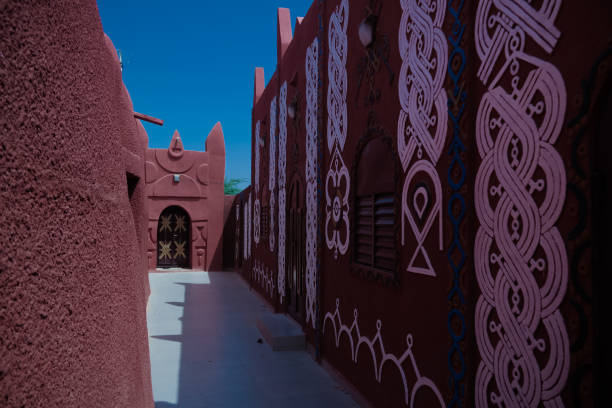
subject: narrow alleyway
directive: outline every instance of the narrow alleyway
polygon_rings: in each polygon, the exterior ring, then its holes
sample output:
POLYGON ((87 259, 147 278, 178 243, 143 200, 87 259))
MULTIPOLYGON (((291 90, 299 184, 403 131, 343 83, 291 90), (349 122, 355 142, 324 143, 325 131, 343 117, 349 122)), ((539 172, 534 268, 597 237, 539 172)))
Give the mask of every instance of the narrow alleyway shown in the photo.
POLYGON ((274 352, 265 341, 257 342, 262 337, 256 326, 256 318, 259 314, 271 312, 269 306, 248 289, 248 285, 234 272, 156 272, 149 274, 151 293, 147 313, 154 399, 157 408, 228 407, 335 407, 358 407, 343 388, 305 351, 292 351, 274 352))

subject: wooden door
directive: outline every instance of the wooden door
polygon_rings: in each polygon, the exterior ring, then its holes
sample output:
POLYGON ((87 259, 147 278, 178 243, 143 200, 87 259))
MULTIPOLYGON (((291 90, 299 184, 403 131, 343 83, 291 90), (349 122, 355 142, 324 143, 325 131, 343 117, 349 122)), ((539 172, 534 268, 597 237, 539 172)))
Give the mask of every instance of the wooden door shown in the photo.
POLYGON ((242 264, 243 253, 242 236, 241 232, 244 221, 242 218, 241 206, 239 202, 235 207, 236 214, 235 218, 236 222, 235 229, 234 259, 234 267, 240 268, 242 264))
POLYGON ((190 220, 188 214, 181 208, 177 206, 172 206, 165 209, 161 214, 158 222, 157 241, 157 268, 164 268, 177 267, 186 268, 190 268, 190 220))
POLYGON ((287 288, 288 310, 299 322, 305 318, 305 231, 305 210, 301 206, 299 190, 299 184, 297 181, 292 184, 290 199, 290 206, 287 219, 287 275, 287 288))

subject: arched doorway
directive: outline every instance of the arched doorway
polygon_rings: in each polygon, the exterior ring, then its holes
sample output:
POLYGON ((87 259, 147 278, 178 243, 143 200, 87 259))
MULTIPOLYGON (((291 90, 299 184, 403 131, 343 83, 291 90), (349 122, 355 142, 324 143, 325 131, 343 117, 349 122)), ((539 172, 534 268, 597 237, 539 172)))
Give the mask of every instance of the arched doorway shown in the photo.
POLYGON ((189 216, 185 210, 177 206, 169 206, 160 215, 158 222, 157 239, 157 268, 164 268, 177 267, 188 268, 191 266, 190 261, 190 226, 191 222, 189 216))

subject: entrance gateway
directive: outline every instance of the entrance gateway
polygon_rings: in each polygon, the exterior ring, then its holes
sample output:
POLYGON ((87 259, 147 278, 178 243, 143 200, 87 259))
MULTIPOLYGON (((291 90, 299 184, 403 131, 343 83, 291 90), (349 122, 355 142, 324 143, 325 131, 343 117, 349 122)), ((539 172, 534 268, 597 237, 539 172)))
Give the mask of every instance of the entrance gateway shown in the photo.
POLYGON ((163 211, 159 217, 157 233, 157 268, 170 268, 174 267, 183 268, 190 268, 190 229, 191 221, 187 212, 180 207, 176 206, 170 206, 163 211))

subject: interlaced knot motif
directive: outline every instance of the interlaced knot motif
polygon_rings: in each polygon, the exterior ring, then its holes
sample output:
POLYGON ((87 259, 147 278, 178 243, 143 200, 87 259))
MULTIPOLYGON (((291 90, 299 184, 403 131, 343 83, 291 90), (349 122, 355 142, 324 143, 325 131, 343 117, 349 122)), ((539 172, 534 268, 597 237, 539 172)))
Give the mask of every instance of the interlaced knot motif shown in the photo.
POLYGON ((317 269, 317 227, 318 223, 317 206, 317 168, 318 164, 317 153, 318 127, 318 56, 319 50, 317 37, 307 49, 305 61, 306 83, 306 156, 305 164, 306 186, 306 306, 306 321, 311 322, 313 327, 315 326, 316 275, 317 269))
POLYGON ((481 359, 476 376, 476 407, 503 406, 564 406, 560 395, 567 379, 569 368, 569 342, 566 328, 559 307, 565 295, 568 277, 567 255, 562 238, 555 225, 563 208, 565 198, 566 176, 562 159, 554 147, 562 126, 566 105, 565 82, 556 67, 524 52, 525 43, 529 38, 548 52, 552 52, 560 33, 553 25, 562 0, 544 0, 537 8, 525 1, 504 1, 482 0, 478 5, 475 36, 476 48, 481 61, 478 76, 487 87, 477 112, 476 139, 481 162, 475 182, 475 208, 480 225, 476 235, 474 255, 476 274, 481 291, 475 311, 475 331, 481 359))
POLYGON ((286 223, 286 155, 287 129, 287 82, 285 81, 280 88, 279 103, 279 134, 278 157, 278 194, 279 200, 278 229, 278 288, 281 304, 285 295, 285 245, 286 223))
POLYGON ((349 5, 347 0, 343 0, 330 17, 328 32, 329 51, 328 64, 328 72, 329 80, 327 98, 328 119, 327 126, 327 136, 328 148, 332 158, 330 167, 326 179, 326 208, 325 235, 327 248, 332 250, 335 259, 347 253, 350 230, 348 219, 349 208, 348 199, 350 187, 350 176, 342 158, 342 154, 346 139, 348 122, 346 101, 347 93, 347 80, 346 63, 348 43, 346 34, 348 25, 349 5))
POLYGON ((404 183, 402 198, 402 245, 405 244, 406 219, 416 240, 416 247, 407 268, 408 272, 436 276, 429 255, 424 246, 424 242, 436 220, 439 226, 439 249, 443 250, 442 223, 442 189, 440 179, 435 168, 446 140, 447 128, 447 98, 443 87, 448 61, 447 43, 441 28, 446 13, 446 0, 423 1, 419 0, 401 0, 402 14, 399 32, 399 50, 402 61, 398 90, 401 109, 399 114, 397 136, 398 152, 404 171, 408 171, 404 183))
POLYGON ((260 165, 260 148, 263 147, 263 142, 260 137, 260 121, 257 121, 255 131, 255 162, 254 166, 255 174, 255 194, 253 214, 253 231, 254 235, 253 238, 256 245, 260 242, 260 222, 261 206, 259 198, 260 182, 259 184, 260 179, 259 175, 260 165))
POLYGON ((274 231, 275 217, 274 213, 276 204, 276 140, 277 100, 276 96, 271 100, 270 111, 270 126, 269 149, 269 181, 268 185, 270 193, 269 202, 269 219, 270 225, 269 234, 269 249, 273 252, 275 248, 275 235, 274 231))

